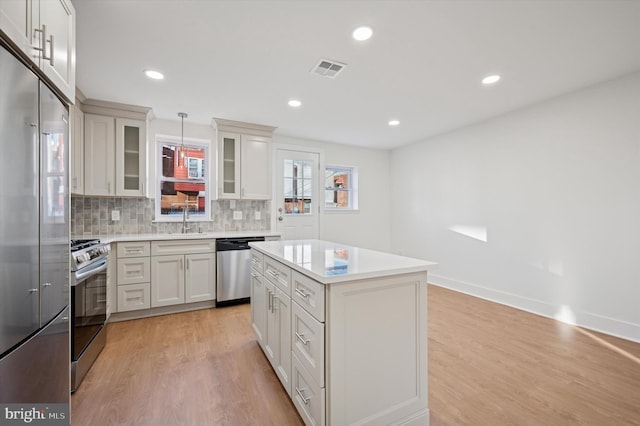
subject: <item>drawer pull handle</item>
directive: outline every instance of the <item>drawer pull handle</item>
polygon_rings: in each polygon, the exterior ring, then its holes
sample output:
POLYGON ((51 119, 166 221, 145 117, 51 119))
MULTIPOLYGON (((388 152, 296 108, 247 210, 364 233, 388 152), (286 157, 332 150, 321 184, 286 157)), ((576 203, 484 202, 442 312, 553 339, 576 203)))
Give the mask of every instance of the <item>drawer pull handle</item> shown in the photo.
POLYGON ((279 276, 278 272, 274 271, 269 269, 268 271, 267 269, 267 273, 273 277, 276 278, 279 276))
POLYGON ((296 288, 295 291, 297 294, 306 299, 308 299, 310 295, 311 294, 306 293, 302 290, 298 288, 296 288))
POLYGON ((301 343, 306 346, 310 341, 310 340, 304 338, 306 337, 302 334, 297 333, 299 332, 295 332, 295 335, 298 340, 300 340, 301 343))
POLYGON ((251 275, 252 278, 257 278, 258 275, 257 274, 252 272, 251 275))
POLYGON ((308 397, 310 398, 305 397, 304 393, 304 390, 302 390, 297 387, 295 389, 298 395, 302 400, 305 405, 308 405, 308 401, 312 398, 308 397))

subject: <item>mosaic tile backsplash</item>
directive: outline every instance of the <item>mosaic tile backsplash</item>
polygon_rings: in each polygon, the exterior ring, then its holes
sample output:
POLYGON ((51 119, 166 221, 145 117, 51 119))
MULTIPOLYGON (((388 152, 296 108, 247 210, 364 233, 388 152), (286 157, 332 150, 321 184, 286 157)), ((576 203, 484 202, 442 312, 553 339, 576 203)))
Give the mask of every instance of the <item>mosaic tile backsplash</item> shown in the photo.
MULTIPOLYGON (((159 234, 180 233, 182 226, 182 222, 154 222, 155 216, 155 200, 146 198, 114 197, 90 197, 71 195, 71 235, 77 237, 85 235, 114 235, 159 234), (111 214, 113 210, 120 211, 120 221, 111 221, 111 214)), ((271 217, 270 201, 246 200, 235 200, 235 207, 231 209, 231 200, 218 200, 211 202, 212 221, 188 222, 192 232, 265 231, 270 229, 271 217), (242 220, 233 220, 233 211, 242 211, 242 220), (255 220, 255 212, 260 212, 261 219, 255 220)))

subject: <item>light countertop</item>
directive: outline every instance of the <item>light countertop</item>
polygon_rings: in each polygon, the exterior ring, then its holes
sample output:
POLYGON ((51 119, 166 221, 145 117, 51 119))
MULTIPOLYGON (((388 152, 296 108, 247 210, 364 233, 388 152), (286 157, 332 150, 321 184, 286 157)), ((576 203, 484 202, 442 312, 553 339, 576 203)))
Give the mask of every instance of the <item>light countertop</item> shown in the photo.
POLYGON ((196 233, 198 232, 187 233, 157 234, 140 234, 118 235, 72 235, 70 239, 98 239, 105 243, 133 241, 152 241, 171 240, 194 239, 209 239, 232 238, 255 237, 263 236, 266 237, 280 237, 280 233, 267 230, 263 231, 230 231, 210 232, 196 233))
POLYGON ((252 248, 285 264, 295 270, 323 284, 328 284, 415 272, 425 272, 438 264, 432 262, 335 243, 319 240, 286 240, 282 241, 253 242, 249 243, 252 248))

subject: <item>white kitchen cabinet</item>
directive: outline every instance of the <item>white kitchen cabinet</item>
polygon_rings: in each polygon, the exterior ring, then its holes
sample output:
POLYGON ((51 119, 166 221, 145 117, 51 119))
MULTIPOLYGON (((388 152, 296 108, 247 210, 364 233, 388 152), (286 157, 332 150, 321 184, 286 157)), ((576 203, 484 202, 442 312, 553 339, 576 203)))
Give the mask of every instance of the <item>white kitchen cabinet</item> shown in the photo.
POLYGON ((115 153, 115 179, 116 185, 115 190, 117 196, 145 196, 146 164, 147 157, 146 148, 146 122, 138 120, 116 118, 115 123, 116 128, 115 153))
MULTIPOLYGON (((261 254, 252 250, 251 267, 251 300, 252 326, 256 334, 259 343, 286 391, 291 396, 291 313, 292 305, 290 296, 275 283, 283 280, 279 280, 277 275, 272 275, 270 279, 261 274, 263 258, 261 254)), ((277 270, 284 276, 290 277, 289 269, 281 264, 275 267, 272 259, 269 263, 271 269, 267 269, 268 258, 264 257, 265 272, 277 270)), ((285 285, 285 289, 290 288, 285 285)))
POLYGON ((84 186, 86 195, 101 196, 106 196, 115 195, 115 118, 91 114, 85 114, 84 129, 85 134, 84 139, 84 152, 85 156, 84 165, 84 186))
MULTIPOLYGON (((263 335, 263 349, 281 383, 291 398, 291 299, 283 292, 268 281, 264 279, 263 284, 264 328, 263 335)), ((260 298, 255 301, 260 303, 260 298)))
POLYGON ((150 282, 151 278, 150 263, 150 241, 132 241, 130 242, 120 242, 112 246, 112 254, 114 249, 116 254, 116 290, 117 312, 126 312, 150 308, 150 282))
POLYGON ((70 155, 70 190, 72 194, 83 195, 84 193, 84 114, 76 102, 75 106, 71 106, 70 119, 71 117, 70 129, 71 141, 70 146, 71 150, 70 155))
POLYGON ((251 273, 251 294, 250 292, 252 327, 257 337, 257 341, 264 350, 266 334, 268 293, 265 287, 265 280, 261 273, 252 270, 251 273))
POLYGON ((121 285, 117 286, 118 292, 117 296, 118 312, 126 312, 138 310, 149 309, 150 307, 150 283, 140 283, 138 284, 121 285))
POLYGON ((240 152, 241 160, 240 164, 241 174, 240 172, 241 196, 242 199, 268 200, 272 199, 271 182, 271 138, 249 135, 241 135, 241 148, 240 152))
POLYGON ((214 119, 217 125, 218 133, 218 199, 243 199, 268 200, 272 198, 271 183, 271 138, 274 127, 242 123, 226 120, 214 119))
MULTIPOLYGON (((34 38, 33 25, 38 25, 39 1, 33 2, 30 0, 3 0, 0 4, 0 28, 16 45, 22 51, 36 62, 38 61, 38 57, 33 55, 35 51, 32 46, 32 41, 34 38), (33 11, 34 5, 38 10, 33 11), (32 17, 36 16, 35 23, 32 17)), ((37 38, 38 44, 41 40, 37 38)))
POLYGON ((72 104, 75 99, 75 10, 70 0, 3 0, 0 4, 0 28, 15 44, 43 73, 72 104))
POLYGON ((152 256, 152 295, 151 306, 154 307, 180 304, 185 302, 184 288, 185 284, 185 280, 184 255, 167 255, 163 256, 152 256))
POLYGON ((281 372, 288 371, 288 382, 283 382, 295 406, 306 425, 389 424, 423 425, 428 423, 426 328, 426 268, 429 263, 403 258, 402 265, 417 263, 410 269, 393 265, 399 259, 391 255, 386 259, 376 252, 371 253, 319 241, 311 243, 310 255, 301 256, 300 248, 286 242, 257 243, 251 250, 263 255, 264 285, 267 302, 251 299, 267 308, 267 324, 263 333, 261 347, 282 382, 281 372), (332 258, 337 250, 348 250, 349 272, 341 276, 332 275, 321 266, 327 264, 327 252, 332 258), (287 366, 278 361, 288 349, 290 353, 287 366), (278 322, 288 315, 291 323, 278 322), (388 260, 389 270, 383 269, 388 260), (290 291, 290 298, 284 293, 290 291))
POLYGON ((136 116, 146 116, 144 112, 130 112, 91 105, 85 105, 84 124, 84 195, 103 196, 124 196, 141 197, 146 195, 147 163, 147 119, 136 119, 118 116, 118 114, 136 116), (86 111, 100 111, 104 114, 94 114, 86 111))
POLYGON ((321 388, 312 378, 297 358, 294 353, 292 356, 292 390, 291 399, 306 425, 315 426, 320 426, 325 425, 326 399, 325 388, 321 388))
POLYGON ((151 307, 157 307, 211 300, 215 299, 216 262, 215 251, 215 240, 174 240, 170 241, 154 241, 151 246, 151 307))

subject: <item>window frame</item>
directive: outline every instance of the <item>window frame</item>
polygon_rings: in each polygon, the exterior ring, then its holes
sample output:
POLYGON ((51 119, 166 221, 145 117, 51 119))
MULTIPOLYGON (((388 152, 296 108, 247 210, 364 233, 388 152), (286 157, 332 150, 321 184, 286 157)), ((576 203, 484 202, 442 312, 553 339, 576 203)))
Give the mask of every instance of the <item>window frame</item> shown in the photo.
MULTIPOLYGON (((166 135, 156 135, 155 147, 156 163, 155 189, 156 193, 154 222, 182 222, 183 218, 182 215, 169 215, 161 213, 162 203, 162 182, 167 180, 163 179, 162 170, 162 147, 166 145, 170 145, 178 147, 184 142, 185 147, 190 147, 204 150, 204 155, 203 164, 205 168, 204 172, 205 176, 201 178, 189 178, 204 183, 205 203, 204 214, 195 214, 191 213, 188 222, 201 222, 212 221, 211 206, 211 191, 216 188, 212 184, 212 176, 213 170, 211 167, 212 162, 211 155, 211 140, 206 139, 186 138, 183 139, 179 137, 166 135)), ((185 156, 185 162, 190 158, 198 158, 185 156)), ((188 170, 186 175, 189 176, 188 170)))
POLYGON ((323 207, 325 212, 358 212, 358 166, 330 164, 326 164, 324 168, 323 185, 323 207), (343 192, 347 192, 348 196, 348 207, 328 206, 326 200, 327 191, 330 190, 336 192, 336 187, 330 187, 326 186, 327 172, 347 172, 348 176, 348 181, 347 188, 339 188, 343 192))

